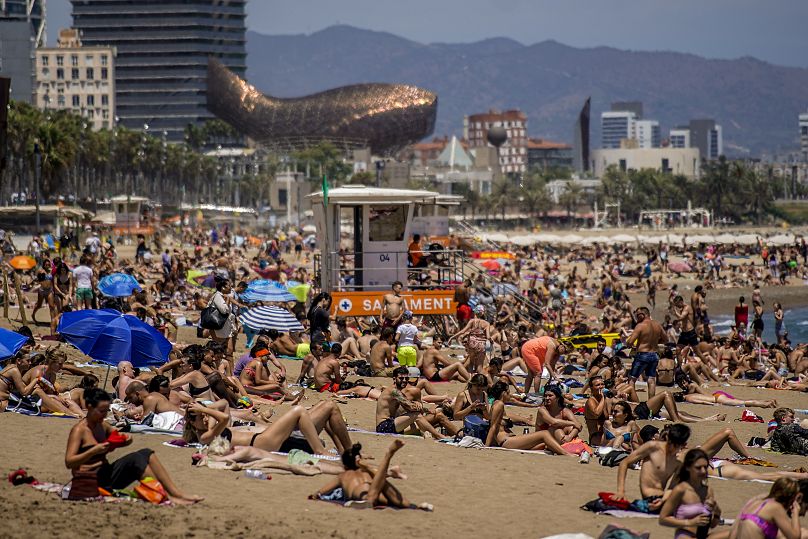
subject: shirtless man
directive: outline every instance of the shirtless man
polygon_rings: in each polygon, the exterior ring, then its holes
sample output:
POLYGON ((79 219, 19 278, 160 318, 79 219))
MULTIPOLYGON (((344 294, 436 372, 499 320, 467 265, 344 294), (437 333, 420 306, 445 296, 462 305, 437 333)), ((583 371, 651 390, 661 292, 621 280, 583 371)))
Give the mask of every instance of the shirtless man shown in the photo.
POLYGON ((471 279, 466 278, 462 284, 455 288, 454 299, 457 305, 456 314, 457 321, 460 329, 463 329, 466 324, 472 317, 472 311, 469 305, 472 283, 471 279))
MULTIPOLYGON (((429 393, 435 393, 428 385, 427 381, 419 377, 417 369, 410 369, 416 372, 409 372, 408 386, 401 391, 411 402, 423 403, 425 399, 432 403, 439 399, 439 402, 450 401, 446 395, 440 396, 435 396, 429 393), (422 396, 423 391, 429 389, 427 397, 422 396)), ((459 432, 460 428, 456 426, 443 414, 439 408, 433 412, 428 411, 425 407, 423 417, 432 427, 443 427, 452 438, 459 432)), ((430 434, 438 439, 445 438, 440 432, 429 430, 430 434)), ((420 427, 420 423, 416 422, 420 427)))
POLYGON ((297 357, 298 346, 301 341, 299 338, 295 338, 291 333, 284 333, 273 339, 270 345, 270 349, 274 354, 287 356, 290 357, 297 357))
POLYGON ((698 326, 702 324, 706 321, 706 312, 707 308, 705 300, 706 292, 701 284, 695 287, 695 288, 690 301, 694 317, 695 326, 698 326))
POLYGON ((684 349, 688 348, 692 348, 697 354, 701 354, 697 348, 699 341, 696 331, 696 316, 691 306, 684 303, 682 296, 676 296, 674 300, 673 309, 673 315, 680 321, 681 327, 681 332, 677 343, 678 357, 680 363, 685 359, 684 349))
POLYGON ((336 343, 331 346, 329 353, 323 356, 318 362, 314 370, 314 380, 315 386, 320 393, 330 392, 335 393, 339 391, 342 380, 340 369, 340 364, 338 358, 342 352, 341 345, 336 343))
POLYGON ((359 350, 363 357, 368 358, 370 354, 371 349, 374 344, 379 338, 377 334, 377 330, 365 329, 362 334, 357 340, 357 345, 359 350))
POLYGON ((455 380, 465 383, 469 381, 471 376, 460 361, 452 361, 444 357, 441 351, 443 343, 442 338, 436 335, 433 338, 432 346, 427 349, 423 354, 421 358, 421 362, 417 365, 423 376, 430 381, 435 382, 455 380))
POLYGON ((392 285, 392 293, 384 294, 380 315, 382 322, 382 327, 395 329, 399 325, 404 309, 404 299, 401 295, 403 284, 399 281, 395 281, 392 285))
POLYGON ((635 312, 635 317, 638 322, 626 343, 629 347, 636 348, 630 372, 630 383, 633 389, 639 376, 645 375, 648 383, 648 398, 655 396, 657 369, 659 360, 658 345, 667 341, 667 335, 661 324, 651 318, 650 312, 647 307, 638 307, 635 312))
POLYGON ((401 433, 414 424, 423 432, 438 438, 444 438, 424 417, 424 412, 427 411, 423 403, 411 401, 402 391, 408 387, 409 373, 408 368, 399 366, 393 372, 394 386, 384 388, 377 401, 376 414, 376 432, 391 434, 401 433))
POLYGON ((371 349, 369 359, 373 376, 387 377, 391 377, 395 368, 393 364, 394 351, 393 344, 395 336, 393 327, 387 327, 382 330, 380 340, 375 343, 371 349))
POLYGON ((322 356, 323 352, 323 348, 326 343, 318 340, 311 343, 310 348, 310 352, 304 357, 297 383, 302 385, 303 384, 311 369, 316 367, 322 356))
POLYGON ((126 396, 126 389, 131 382, 135 380, 135 372, 132 363, 128 361, 122 361, 117 365, 118 375, 117 395, 120 400, 124 400, 126 396))
POLYGON ((647 501, 651 511, 658 512, 662 505, 665 495, 665 488, 668 482, 677 471, 680 465, 678 453, 685 449, 690 435, 690 428, 682 424, 675 423, 665 427, 659 441, 646 442, 620 462, 618 469, 617 490, 614 497, 619 500, 625 500, 625 483, 627 471, 633 464, 642 461, 640 476, 640 492, 643 499, 647 501))
POLYGON ((178 406, 170 402, 170 400, 160 393, 156 392, 150 393, 142 382, 135 380, 128 385, 126 392, 126 396, 133 405, 142 407, 142 418, 146 418, 151 413, 157 414, 167 412, 175 412, 184 416, 186 412, 178 406))

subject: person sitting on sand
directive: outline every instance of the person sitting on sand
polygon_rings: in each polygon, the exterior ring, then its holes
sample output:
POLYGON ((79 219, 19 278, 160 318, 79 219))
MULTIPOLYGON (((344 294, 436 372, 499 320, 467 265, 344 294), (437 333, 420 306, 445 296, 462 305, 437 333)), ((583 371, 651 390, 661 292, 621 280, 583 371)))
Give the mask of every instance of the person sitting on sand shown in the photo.
POLYGON ((545 389, 542 406, 538 407, 535 424, 535 431, 548 431, 561 445, 576 439, 583 428, 570 409, 566 406, 562 391, 557 385, 547 385, 545 389))
POLYGON ((329 392, 334 393, 338 392, 342 381, 339 358, 342 352, 342 348, 339 343, 335 343, 330 346, 329 351, 325 352, 318 362, 314 370, 313 376, 314 380, 314 388, 321 393, 329 392))
POLYGON ((371 348, 369 359, 372 373, 374 377, 392 377, 396 368, 393 363, 395 351, 393 345, 395 338, 395 333, 393 327, 385 327, 382 331, 379 339, 371 348))
MULTIPOLYGON (((144 384, 138 380, 134 380, 127 386, 126 396, 127 400, 137 408, 128 410, 125 414, 128 417, 135 419, 140 419, 141 423, 148 425, 152 424, 154 416, 158 414, 171 413, 183 416, 185 412, 182 408, 172 403, 161 392, 149 392, 144 384)), ((169 422, 174 423, 178 422, 178 418, 174 418, 169 422)))
MULTIPOLYGON (((202 497, 186 494, 179 489, 152 449, 142 449, 128 454, 111 463, 107 459, 106 455, 113 449, 107 440, 114 429, 105 422, 111 402, 109 395, 101 389, 91 388, 85 392, 84 399, 87 405, 87 416, 72 427, 69 434, 65 456, 65 466, 73 472, 74 477, 91 474, 96 477, 98 486, 109 491, 126 488, 135 481, 148 477, 153 477, 161 483, 168 493, 172 502, 180 504, 190 504, 202 501, 202 497)), ((122 446, 128 446, 133 442, 130 436, 122 446)))
POLYGON ((299 430, 308 445, 306 450, 315 454, 326 454, 326 449, 318 435, 324 429, 329 435, 339 451, 352 445, 345 422, 337 405, 332 401, 323 401, 308 410, 296 404, 263 430, 252 430, 230 429, 231 418, 227 412, 195 403, 189 406, 183 433, 184 439, 189 442, 209 443, 218 436, 222 436, 230 440, 233 445, 255 447, 269 451, 277 451, 286 452, 294 446, 290 437, 294 431, 299 430))
POLYGON ((342 453, 342 460, 345 471, 336 478, 310 496, 309 499, 318 499, 324 495, 329 494, 338 488, 342 489, 346 500, 367 501, 374 507, 387 505, 392 507, 420 509, 427 511, 433 511, 433 505, 426 503, 415 504, 408 501, 387 479, 390 462, 394 454, 404 446, 403 440, 396 439, 391 443, 384 456, 378 469, 373 468, 365 463, 361 453, 361 444, 356 444, 342 453))
POLYGON ((320 337, 310 343, 309 352, 303 359, 299 375, 296 383, 299 385, 304 385, 309 377, 311 372, 316 366, 325 351, 326 347, 330 347, 328 343, 322 338, 322 334, 318 334, 320 337))
POLYGON ((503 382, 497 382, 487 391, 494 400, 490 410, 490 424, 485 444, 489 447, 501 447, 511 449, 534 450, 548 450, 559 455, 572 455, 566 451, 548 430, 538 430, 532 433, 517 435, 510 431, 511 426, 504 417, 505 409, 502 397, 507 391, 507 385, 503 382))
POLYGON ((794 410, 790 408, 778 408, 774 413, 773 417, 777 425, 771 435, 771 446, 772 450, 784 453, 794 454, 808 456, 808 429, 795 422, 795 417, 794 410))
POLYGON ((84 411, 73 401, 60 395, 56 379, 58 374, 64 366, 66 355, 62 350, 50 349, 45 352, 45 363, 32 368, 23 375, 22 382, 27 388, 35 379, 39 382, 31 394, 42 400, 41 411, 48 413, 60 413, 74 417, 84 417, 84 411))
POLYGON ((632 451, 632 440, 639 430, 637 423, 634 420, 633 412, 628 402, 624 401, 617 401, 612 406, 612 413, 610 419, 607 419, 604 424, 604 438, 609 447, 626 451, 632 451))
POLYGON ((117 395, 120 400, 124 400, 126 397, 126 390, 130 382, 132 382, 136 377, 132 363, 128 361, 120 361, 117 366, 118 376, 117 389, 117 395))
POLYGON ((742 539, 751 538, 774 539, 781 536, 787 539, 799 539, 806 536, 807 530, 801 528, 800 517, 805 514, 808 509, 808 481, 797 481, 787 478, 781 478, 775 481, 767 495, 760 495, 753 498, 744 505, 734 522, 730 534, 730 539, 742 539))
POLYGON ((585 403, 584 412, 585 422, 589 436, 589 443, 592 445, 601 445, 603 437, 603 429, 605 422, 611 415, 611 403, 608 397, 609 394, 605 387, 604 379, 600 375, 590 378, 589 383, 592 393, 585 403))
POLYGON ((38 386, 39 382, 39 378, 32 378, 27 384, 23 381, 23 377, 30 367, 30 357, 26 354, 18 353, 14 358, 0 373, 0 413, 4 412, 9 404, 12 393, 16 400, 30 396, 38 386))
POLYGON ((445 357, 441 352, 443 344, 442 337, 435 335, 433 339, 432 345, 424 351, 417 365, 424 377, 431 382, 438 382, 454 380, 467 383, 471 376, 460 361, 453 361, 445 357))
MULTIPOLYGON (((376 432, 391 434, 401 433, 409 427, 414 424, 424 433, 428 432, 434 435, 435 429, 423 415, 430 412, 423 403, 410 400, 403 391, 408 386, 409 374, 407 367, 399 366, 393 372, 394 387, 385 387, 377 400, 376 415, 376 432)), ((437 437, 442 437, 439 433, 437 437)))
POLYGON ((618 467, 617 488, 614 498, 620 500, 625 500, 625 480, 628 469, 638 462, 642 462, 639 480, 639 484, 641 496, 648 504, 649 510, 653 512, 659 511, 664 500, 666 484, 679 468, 680 462, 677 456, 687 445, 690 434, 690 428, 683 424, 676 423, 665 426, 658 440, 645 443, 620 462, 618 467))
POLYGON ((662 526, 675 527, 676 531, 674 535, 675 539, 709 537, 711 529, 716 527, 720 522, 721 510, 716 501, 712 488, 707 485, 709 462, 707 454, 699 449, 691 449, 685 456, 678 473, 678 483, 671 491, 670 495, 664 503, 660 511, 659 522, 662 526))

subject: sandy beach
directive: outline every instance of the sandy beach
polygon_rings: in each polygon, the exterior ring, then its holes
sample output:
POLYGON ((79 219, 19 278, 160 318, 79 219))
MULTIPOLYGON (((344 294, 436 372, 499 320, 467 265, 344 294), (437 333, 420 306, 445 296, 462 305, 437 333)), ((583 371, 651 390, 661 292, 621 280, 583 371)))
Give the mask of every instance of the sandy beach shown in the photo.
MULTIPOLYGON (((367 510, 351 509, 305 498, 327 481, 327 476, 303 477, 273 472, 271 481, 248 479, 243 473, 191 467, 192 449, 163 447, 164 436, 135 434, 132 449, 152 447, 185 490, 207 497, 203 503, 193 507, 156 507, 141 503, 109 504, 65 501, 26 486, 13 487, 6 481, 0 482, 0 510, 7 521, 0 531, 0 537, 35 537, 47 534, 59 537, 95 536, 142 537, 158 535, 173 537, 210 537, 224 535, 239 537, 380 537, 394 534, 410 537, 445 536, 542 537, 556 533, 576 531, 596 536, 611 522, 649 532, 655 537, 671 536, 672 530, 661 528, 655 519, 616 519, 583 511, 579 507, 602 492, 616 489, 616 468, 579 464, 577 459, 494 449, 466 449, 451 447, 410 436, 394 460, 410 477, 396 483, 411 500, 434 503, 436 512, 429 514, 413 510, 367 510)), ((64 482, 71 477, 63 462, 67 435, 73 419, 29 417, 8 413, 0 415, 0 452, 4 472, 21 467, 41 481, 64 482)), ((728 413, 727 423, 701 422, 693 426, 692 447, 719 428, 732 427, 743 442, 754 436, 765 436, 766 424, 739 422, 741 408, 682 405, 686 411, 705 416, 716 412, 728 413)), ((753 482, 710 480, 726 517, 734 517, 745 500, 768 489, 768 485, 753 482)), ((350 427, 373 429, 375 402, 356 399, 340 406, 350 427)), ((740 397, 776 398, 781 405, 806 408, 805 396, 790 391, 732 388, 731 392, 740 397)), ((352 433, 352 438, 362 444, 367 454, 380 458, 391 439, 382 436, 352 433)), ((775 462, 783 470, 805 465, 805 458, 751 449, 754 456, 775 462)), ((627 496, 638 497, 638 472, 630 471, 627 496)), ((437 385, 451 396, 461 392, 462 385, 454 382, 437 385)), ((308 391, 307 406, 327 397, 308 391)), ((289 361, 286 366, 293 376, 299 371, 299 362, 289 361)), ((388 379, 367 379, 374 386, 391 384, 388 379)), ((189 330, 183 330, 182 340, 195 340, 189 330)), ((768 420, 771 410, 763 410, 762 415, 768 420)), ((727 448, 719 456, 730 456, 727 448)))

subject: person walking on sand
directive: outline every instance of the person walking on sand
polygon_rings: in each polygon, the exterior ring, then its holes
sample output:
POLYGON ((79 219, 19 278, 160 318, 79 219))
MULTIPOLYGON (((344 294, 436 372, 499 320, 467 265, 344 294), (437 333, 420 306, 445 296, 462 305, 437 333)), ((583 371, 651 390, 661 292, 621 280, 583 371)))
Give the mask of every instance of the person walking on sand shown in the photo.
POLYGON ((635 312, 635 317, 638 322, 626 343, 629 346, 636 348, 630 372, 630 382, 633 389, 639 376, 645 376, 648 384, 648 398, 655 396, 657 369, 659 361, 659 356, 657 352, 659 344, 667 342, 667 334, 660 323, 652 319, 649 309, 645 307, 638 307, 635 312))

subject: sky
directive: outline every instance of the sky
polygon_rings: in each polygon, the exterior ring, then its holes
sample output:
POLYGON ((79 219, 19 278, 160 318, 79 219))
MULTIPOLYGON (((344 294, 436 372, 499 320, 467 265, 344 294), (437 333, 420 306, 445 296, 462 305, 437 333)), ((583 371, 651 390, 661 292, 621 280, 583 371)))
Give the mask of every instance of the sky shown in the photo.
MULTIPOLYGON (((493 37, 508 37, 528 45, 550 39, 576 47, 608 46, 630 50, 687 52, 710 58, 733 58, 751 56, 779 65, 808 67, 808 30, 808 0, 406 0, 249 0, 248 5, 248 29, 267 34, 289 34, 312 33, 335 24, 347 24, 365 29, 388 32, 423 43, 443 42, 447 43, 470 42, 493 37)), ((49 44, 54 44, 59 28, 70 26, 70 0, 47 0, 49 44)))

